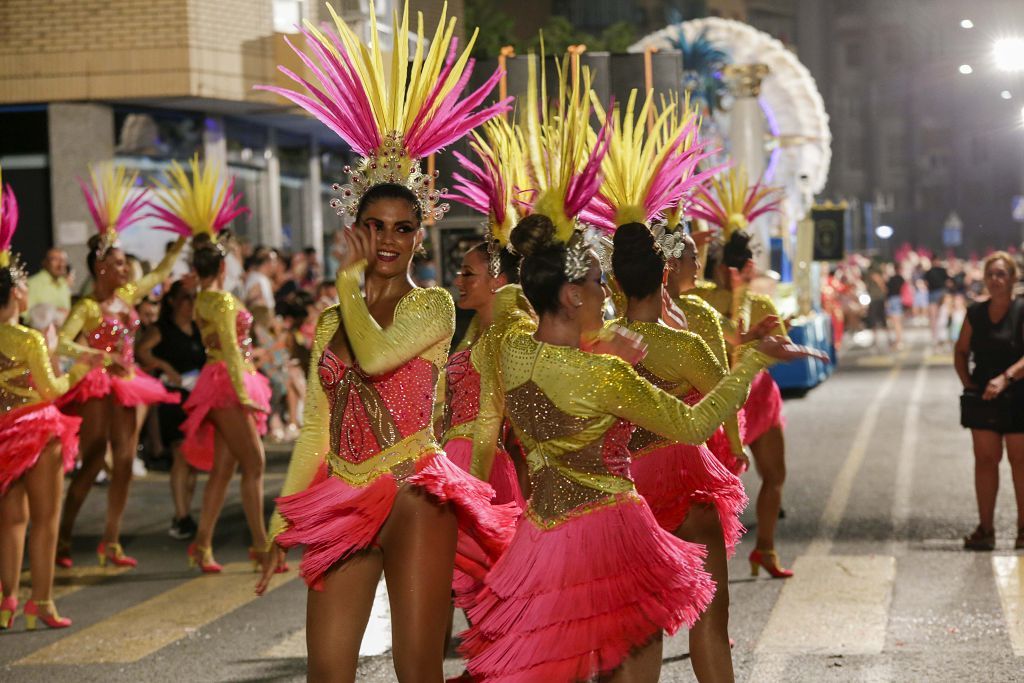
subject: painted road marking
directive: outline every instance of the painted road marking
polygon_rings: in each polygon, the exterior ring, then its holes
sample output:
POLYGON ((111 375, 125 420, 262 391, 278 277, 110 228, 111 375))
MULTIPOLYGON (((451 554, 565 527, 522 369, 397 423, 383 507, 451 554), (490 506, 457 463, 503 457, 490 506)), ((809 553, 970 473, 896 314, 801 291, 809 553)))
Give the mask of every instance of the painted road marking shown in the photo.
MULTIPOLYGON (((178 640, 256 599, 254 588, 257 578, 249 561, 226 564, 221 574, 200 576, 72 634, 19 660, 16 665, 128 663, 137 661, 178 640)), ((298 573, 293 571, 272 581, 269 591, 275 590, 295 579, 298 573)))
MULTIPOLYGON (((816 536, 809 546, 805 555, 798 558, 794 564, 795 576, 787 580, 755 648, 756 656, 749 680, 753 683, 773 683, 784 679, 791 656, 801 651, 784 646, 785 640, 804 638, 803 630, 824 634, 842 629, 841 618, 833 628, 817 628, 825 613, 814 597, 819 587, 814 575, 818 564, 834 584, 829 588, 837 595, 852 598, 847 610, 858 613, 866 608, 856 597, 856 587, 862 585, 866 576, 884 577, 887 562, 895 573, 893 557, 869 558, 830 557, 834 537, 845 511, 854 482, 866 456, 869 443, 875 431, 882 404, 891 391, 902 368, 897 361, 887 375, 862 417, 842 467, 836 477, 829 497, 820 519, 816 536), (794 622, 789 614, 802 611, 812 609, 810 621, 805 616, 794 622), (807 629, 807 623, 815 623, 815 629, 807 629), (861 559, 869 560, 866 565, 859 564, 861 559), (812 573, 800 581, 801 575, 812 573)), ((891 579, 882 619, 869 622, 874 630, 869 641, 884 646, 888 610, 891 599, 891 579)), ((842 654, 832 643, 831 653, 842 654)))
POLYGON ((926 382, 928 365, 922 363, 917 369, 913 386, 906 410, 894 484, 892 515, 893 527, 893 537, 889 543, 892 554, 905 552, 908 541, 896 539, 905 537, 910 516, 910 506, 914 473, 919 437, 919 428, 921 406, 926 382))
POLYGON ((817 535, 809 546, 806 555, 826 555, 830 552, 835 534, 845 512, 853 485, 866 456, 870 440, 874 436, 879 415, 884 401, 891 391, 902 368, 898 365, 891 370, 862 417, 847 456, 840 471, 837 475, 828 500, 819 522, 817 535))
MULTIPOLYGON (((86 587, 99 584, 110 578, 131 570, 126 567, 101 567, 95 565, 91 566, 74 567, 69 569, 57 568, 55 572, 52 599, 56 600, 76 592, 86 587)), ((29 571, 23 571, 19 587, 19 602, 23 604, 31 597, 31 576, 29 571)))
MULTIPOLYGON (((392 637, 389 600, 385 581, 381 579, 378 584, 370 617, 364 634, 359 653, 360 657, 382 655, 392 648, 392 637)), ((306 629, 302 628, 283 639, 264 653, 263 657, 275 659, 307 658, 306 629)))
POLYGON ((806 555, 798 558, 794 564, 794 577, 787 580, 756 648, 756 653, 795 655, 865 655, 878 654, 883 650, 896 571, 895 557, 889 556, 815 556, 806 555))
POLYGON ((1024 656, 1024 563, 1020 562, 1020 556, 1014 555, 1007 556, 996 556, 992 558, 993 573, 1000 597, 1008 634, 1014 654, 1019 657, 1024 656))

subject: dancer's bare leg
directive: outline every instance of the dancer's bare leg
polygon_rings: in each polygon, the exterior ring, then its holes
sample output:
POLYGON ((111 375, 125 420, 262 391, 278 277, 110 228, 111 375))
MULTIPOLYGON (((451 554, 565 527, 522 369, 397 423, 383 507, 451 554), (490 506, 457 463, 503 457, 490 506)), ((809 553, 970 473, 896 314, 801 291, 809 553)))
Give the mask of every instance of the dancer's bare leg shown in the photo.
POLYGON ((443 667, 444 644, 448 622, 451 589, 457 534, 457 521, 453 510, 447 505, 439 505, 428 496, 414 487, 404 487, 397 496, 390 516, 381 533, 381 543, 384 554, 384 572, 391 604, 394 664, 399 683, 440 683, 444 680, 443 667))
POLYGON ((380 549, 372 549, 355 555, 329 571, 324 580, 323 591, 309 590, 307 596, 307 675, 309 683, 355 683, 359 650, 372 608, 377 586, 383 569, 383 557, 380 549))
POLYGON ((698 504, 691 507, 685 520, 675 534, 684 540, 705 545, 707 549, 705 568, 711 575, 716 585, 714 598, 689 633, 691 661, 696 678, 702 683, 731 683, 734 679, 728 631, 729 607, 728 565, 724 537, 717 508, 708 504, 698 504))

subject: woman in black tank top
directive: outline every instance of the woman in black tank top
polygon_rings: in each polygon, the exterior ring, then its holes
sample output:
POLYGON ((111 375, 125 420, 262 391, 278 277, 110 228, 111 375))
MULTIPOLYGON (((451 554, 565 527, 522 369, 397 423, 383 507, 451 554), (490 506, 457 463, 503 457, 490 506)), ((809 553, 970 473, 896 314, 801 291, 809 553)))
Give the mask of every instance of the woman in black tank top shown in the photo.
POLYGON ((1016 263, 1006 252, 995 252, 984 261, 984 280, 990 299, 970 305, 955 348, 954 364, 964 389, 961 405, 961 425, 971 428, 975 461, 975 485, 980 522, 976 530, 964 539, 964 548, 972 550, 992 550, 995 546, 994 514, 999 482, 999 465, 1005 447, 1014 477, 1018 514, 1016 549, 1024 549, 1024 386, 1015 386, 1024 374, 1024 341, 1021 328, 1024 323, 1024 302, 1013 299, 1012 291, 1017 278, 1016 263))
MULTIPOLYGON (((182 404, 186 401, 200 369, 205 365, 206 354, 198 327, 192 320, 195 289, 179 279, 170 288, 162 301, 159 319, 147 329, 137 346, 136 355, 147 371, 160 375, 164 383, 182 394, 182 404)), ((180 427, 186 416, 179 403, 159 406, 160 435, 164 446, 173 452, 170 481, 175 513, 168 533, 173 539, 186 540, 195 535, 196 525, 190 514, 191 501, 195 485, 195 472, 190 468, 180 450, 182 435, 180 427)))

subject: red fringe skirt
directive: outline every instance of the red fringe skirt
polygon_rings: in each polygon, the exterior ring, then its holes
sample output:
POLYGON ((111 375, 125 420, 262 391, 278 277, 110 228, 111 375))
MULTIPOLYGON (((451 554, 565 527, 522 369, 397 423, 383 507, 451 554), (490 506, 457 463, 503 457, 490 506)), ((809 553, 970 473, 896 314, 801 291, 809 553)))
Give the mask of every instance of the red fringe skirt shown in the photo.
MULTIPOLYGON (((183 407, 187 415, 180 428, 184 436, 182 451, 191 466, 204 471, 212 470, 214 455, 214 425, 206 418, 210 410, 241 405, 224 362, 218 361, 204 365, 194 388, 183 407)), ((263 410, 251 412, 256 421, 259 435, 266 434, 271 390, 268 379, 254 370, 246 374, 244 379, 247 396, 263 410)))
POLYGON ((78 433, 81 422, 80 418, 63 414, 53 403, 42 403, 16 409, 0 417, 0 495, 5 494, 11 484, 19 479, 36 464, 43 450, 51 440, 57 439, 61 442, 64 471, 69 471, 73 467, 78 451, 78 433))
POLYGON ((102 398, 112 395, 118 404, 125 407, 132 407, 162 403, 176 404, 180 402, 179 394, 167 390, 161 382, 136 367, 131 377, 119 377, 102 368, 94 368, 83 377, 63 396, 56 403, 62 409, 73 408, 91 399, 102 398))
POLYGON ((528 513, 522 517, 510 546, 485 579, 485 586, 468 613, 471 626, 462 636, 462 650, 471 672, 489 683, 564 683, 587 681, 616 670, 631 653, 649 643, 663 630, 673 635, 682 626, 692 626, 714 595, 714 583, 703 569, 704 547, 686 542, 661 529, 646 504, 633 492, 612 498, 608 504, 586 510, 550 528, 539 526, 528 513))
POLYGON ((742 433, 744 444, 749 444, 757 440, 773 427, 784 427, 784 420, 782 414, 782 399, 780 389, 775 381, 768 372, 763 370, 754 377, 749 396, 742 410, 745 422, 745 429, 742 433))
POLYGON ((630 468, 638 492, 644 497, 661 527, 672 533, 684 521, 691 506, 696 503, 705 503, 714 505, 718 513, 728 554, 732 555, 745 530, 739 518, 748 502, 741 480, 725 468, 707 447, 682 444, 671 444, 634 457, 630 468))
POLYGON ((319 477, 309 488, 295 494, 277 499, 278 509, 289 524, 289 528, 275 539, 283 547, 306 546, 299 569, 307 585, 316 590, 321 589, 324 576, 334 565, 373 545, 390 514, 401 484, 418 487, 440 504, 452 504, 456 515, 460 532, 455 561, 455 568, 479 583, 510 542, 520 510, 514 504, 492 505, 493 489, 452 464, 443 452, 428 451, 416 462, 414 474, 401 483, 390 472, 378 477, 364 486, 355 486, 336 476, 319 477))

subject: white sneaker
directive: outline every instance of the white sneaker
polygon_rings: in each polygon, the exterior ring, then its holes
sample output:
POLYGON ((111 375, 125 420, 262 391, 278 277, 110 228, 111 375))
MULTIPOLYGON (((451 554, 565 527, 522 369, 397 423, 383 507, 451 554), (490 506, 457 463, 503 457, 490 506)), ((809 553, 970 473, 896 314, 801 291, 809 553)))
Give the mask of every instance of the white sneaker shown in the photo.
POLYGON ((132 471, 133 473, 133 477, 144 477, 149 473, 142 460, 136 457, 133 461, 132 471))

